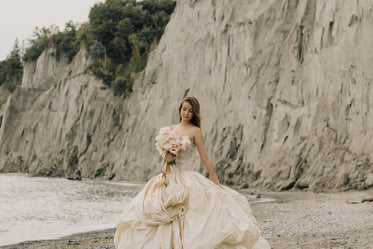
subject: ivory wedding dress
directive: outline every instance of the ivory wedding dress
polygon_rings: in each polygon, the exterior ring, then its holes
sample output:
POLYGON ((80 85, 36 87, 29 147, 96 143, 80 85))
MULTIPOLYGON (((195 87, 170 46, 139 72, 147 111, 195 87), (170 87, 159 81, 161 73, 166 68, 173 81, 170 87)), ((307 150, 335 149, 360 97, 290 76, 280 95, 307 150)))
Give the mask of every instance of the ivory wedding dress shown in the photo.
POLYGON ((170 166, 171 172, 166 179, 168 185, 164 184, 162 173, 151 178, 140 192, 124 209, 118 222, 114 240, 116 248, 121 249, 252 249, 270 249, 268 242, 262 238, 246 198, 236 191, 225 186, 220 187, 199 173, 193 170, 199 163, 194 159, 199 158, 195 144, 191 144, 185 151, 179 151, 176 157, 176 164, 170 166))

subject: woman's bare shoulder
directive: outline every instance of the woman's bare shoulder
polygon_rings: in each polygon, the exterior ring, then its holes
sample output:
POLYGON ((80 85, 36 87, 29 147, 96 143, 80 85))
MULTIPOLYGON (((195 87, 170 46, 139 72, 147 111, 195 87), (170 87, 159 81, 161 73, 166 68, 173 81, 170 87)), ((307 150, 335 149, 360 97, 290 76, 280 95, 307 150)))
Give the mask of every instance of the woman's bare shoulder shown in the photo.
POLYGON ((192 133, 194 137, 201 136, 202 134, 201 128, 197 126, 193 126, 193 127, 189 129, 191 129, 191 133, 192 133))

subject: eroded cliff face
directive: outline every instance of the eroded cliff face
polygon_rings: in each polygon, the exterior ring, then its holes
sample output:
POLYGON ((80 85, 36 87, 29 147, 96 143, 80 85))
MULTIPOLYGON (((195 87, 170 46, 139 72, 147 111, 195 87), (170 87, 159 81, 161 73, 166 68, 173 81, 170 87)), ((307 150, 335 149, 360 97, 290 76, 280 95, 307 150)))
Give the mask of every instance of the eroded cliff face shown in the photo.
MULTIPOLYGON (((86 70, 90 62, 83 49, 69 65, 66 61, 56 61, 47 50, 35 64, 26 65, 23 83, 8 99, 3 112, 3 123, 0 129, 0 168, 3 172, 18 171, 68 177, 102 177, 112 179, 146 180, 161 170, 160 158, 154 147, 154 137, 160 127, 178 123, 177 106, 185 95, 195 95, 201 103, 202 126, 208 151, 223 183, 281 190, 294 188, 318 190, 364 189, 373 186, 372 114, 373 46, 372 11, 373 3, 369 1, 289 1, 269 0, 265 1, 217 0, 179 0, 174 13, 158 46, 150 55, 146 69, 134 85, 134 91, 128 99, 117 98, 86 70)), ((203 171, 202 165, 197 165, 203 171)))
MULTIPOLYGON (((6 102, 3 117, 3 123, 0 129, 1 154, 0 163, 3 172, 18 171, 50 176, 62 176, 71 178, 88 177, 94 177, 105 173, 105 168, 116 158, 105 159, 111 156, 111 151, 117 153, 119 149, 108 150, 109 145, 120 129, 119 125, 121 108, 121 102, 113 98, 111 91, 103 86, 102 82, 89 73, 87 69, 89 62, 86 51, 82 50, 70 64, 63 60, 57 61, 53 54, 53 48, 43 53, 36 63, 32 63, 25 66, 22 86, 16 89, 6 102)), ((114 177, 108 173, 108 177, 114 177)))

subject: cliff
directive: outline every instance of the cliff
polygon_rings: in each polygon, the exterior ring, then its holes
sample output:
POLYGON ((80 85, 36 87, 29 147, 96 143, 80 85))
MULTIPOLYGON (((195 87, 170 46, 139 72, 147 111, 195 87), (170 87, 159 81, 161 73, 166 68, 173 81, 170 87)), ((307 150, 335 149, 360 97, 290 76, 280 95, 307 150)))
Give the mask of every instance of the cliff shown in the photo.
POLYGON ((150 55, 147 66, 135 84, 133 93, 126 99, 115 97, 87 69, 89 58, 83 49, 69 65, 66 61, 56 61, 51 50, 45 51, 36 63, 26 65, 22 84, 8 99, 0 114, 3 120, 0 130, 0 171, 5 172, 21 171, 36 174, 77 178, 81 177, 116 179, 145 180, 161 170, 160 158, 154 147, 154 137, 160 127, 178 122, 177 106, 185 95, 195 95, 201 104, 202 126, 208 151, 223 183, 281 190, 293 189, 328 190, 362 189, 373 187, 372 117, 372 86, 373 32, 371 28, 373 3, 369 1, 261 0, 246 1, 234 0, 179 0, 159 45, 150 55))

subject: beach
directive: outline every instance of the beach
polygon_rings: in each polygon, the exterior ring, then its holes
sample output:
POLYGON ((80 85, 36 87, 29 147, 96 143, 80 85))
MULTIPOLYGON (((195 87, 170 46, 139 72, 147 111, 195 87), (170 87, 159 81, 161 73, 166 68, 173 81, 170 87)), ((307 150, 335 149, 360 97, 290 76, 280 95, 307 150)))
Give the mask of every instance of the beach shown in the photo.
MULTIPOLYGON (((373 202, 361 202, 365 198, 373 196, 373 190, 347 192, 331 193, 293 192, 276 192, 260 191, 248 189, 240 191, 245 194, 257 196, 262 198, 273 199, 276 201, 251 204, 252 211, 258 222, 262 232, 262 236, 269 241, 273 249, 313 249, 330 248, 373 249, 373 202)), ((73 248, 82 249, 114 249, 113 240, 115 229, 108 229, 101 231, 96 231, 71 235, 54 240, 43 240, 24 242, 13 245, 5 246, 0 247, 4 249, 26 248, 51 249, 73 248)))
POLYGON ((373 202, 362 202, 363 199, 373 195, 373 190, 366 190, 368 191, 332 193, 308 193, 294 192, 277 193, 282 197, 277 202, 262 204, 255 204, 251 206, 255 216, 256 216, 262 230, 262 234, 270 243, 273 249, 319 249, 324 248, 369 249, 373 249, 373 202))

